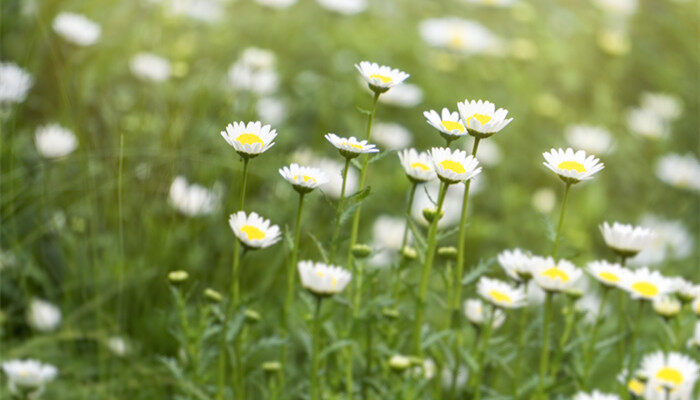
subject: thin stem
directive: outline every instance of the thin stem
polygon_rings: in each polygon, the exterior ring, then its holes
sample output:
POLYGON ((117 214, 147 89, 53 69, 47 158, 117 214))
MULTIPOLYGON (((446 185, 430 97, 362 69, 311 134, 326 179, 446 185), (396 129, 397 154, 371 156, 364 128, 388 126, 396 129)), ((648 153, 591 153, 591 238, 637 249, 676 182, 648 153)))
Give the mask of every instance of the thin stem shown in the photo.
MULTIPOLYGON (((373 357, 373 324, 374 316, 371 309, 367 311, 366 318, 366 356, 365 354, 366 361, 363 381, 362 382, 362 396, 364 400, 368 399, 369 382, 371 378, 373 357)), ((371 278, 368 283, 369 289, 369 294, 370 298, 374 298, 374 288, 373 281, 371 278)))
POLYGON ((545 399, 544 384, 545 377, 547 376, 549 357, 549 334, 552 310, 552 300, 553 294, 547 290, 545 299, 543 325, 542 332, 542 347, 540 360, 539 375, 538 391, 542 399, 545 399))
POLYGON ((334 262, 336 253, 337 252, 339 232, 340 232, 341 218, 344 208, 347 177, 348 172, 351 160, 350 158, 346 158, 346 159, 342 174, 342 180, 340 197, 338 207, 334 224, 334 228, 332 236, 330 253, 329 260, 331 264, 334 262))
POLYGON ((516 359, 515 364, 515 369, 513 383, 513 398, 516 399, 518 398, 518 390, 520 386, 520 382, 522 370, 522 362, 524 350, 525 338, 525 329, 526 327, 528 310, 527 307, 523 307, 520 312, 520 316, 518 328, 518 343, 516 359))
POLYGON ((475 392, 474 396, 474 400, 480 400, 481 396, 481 383, 483 374, 485 367, 485 359, 484 359, 488 346, 492 330, 492 325, 495 317, 496 311, 495 307, 489 307, 490 311, 490 315, 485 321, 484 332, 482 336, 482 342, 477 355, 477 364, 478 366, 476 378, 474 382, 474 388, 475 392))
POLYGON ((435 256, 436 244, 436 237, 438 224, 442 210, 442 207, 449 184, 444 181, 441 185, 437 205, 437 210, 429 229, 427 241, 427 247, 425 255, 425 263, 422 272, 419 291, 416 308, 416 316, 413 333, 414 347, 415 355, 422 356, 421 335, 421 329, 423 322, 426 299, 430 272, 432 268, 435 256))
POLYGON ((311 377, 311 400, 317 400, 322 398, 319 392, 318 379, 318 360, 320 337, 320 312, 323 298, 319 296, 316 296, 316 305, 314 315, 312 338, 312 354, 311 377))
MULTIPOLYGON (((624 364, 624 358, 626 350, 626 338, 627 334, 626 313, 626 307, 627 303, 626 299, 626 295, 624 291, 619 291, 618 306, 618 321, 617 332, 622 335, 618 343, 618 362, 617 369, 621 370, 624 364)), ((621 256, 620 264, 624 267, 626 263, 627 257, 621 256)))
MULTIPOLYGON (((227 314, 229 320, 236 311, 240 309, 240 268, 241 260, 244 256, 246 252, 245 247, 241 255, 241 246, 239 242, 237 242, 234 251, 232 288, 231 295, 231 306, 229 311, 227 314)), ((241 335, 240 332, 234 339, 234 353, 236 361, 236 367, 234 373, 234 385, 236 389, 235 392, 239 398, 245 398, 244 377, 244 367, 241 355, 241 335)))
POLYGON ((555 380, 558 373, 565 350, 565 346, 570 336, 575 323, 575 318, 576 314, 574 308, 574 299, 568 298, 567 302, 568 304, 566 309, 567 311, 565 327, 564 331, 560 338, 558 346, 555 350, 556 354, 553 361, 551 371, 552 369, 551 375, 555 380))
POLYGON ((241 188, 239 208, 239 210, 243 210, 244 206, 246 190, 247 183, 248 173, 249 158, 246 157, 242 159, 244 163, 243 170, 243 178, 241 188))
POLYGON ((408 236, 410 219, 410 215, 414 200, 418 184, 413 181, 409 195, 405 219, 405 224, 401 246, 399 250, 399 261, 396 268, 392 291, 394 300, 398 302, 399 292, 400 275, 407 260, 403 255, 404 248, 406 247, 408 240, 408 236))
POLYGON ((627 368, 627 374, 626 381, 629 380, 633 373, 633 368, 635 364, 636 354, 636 345, 637 339, 639 335, 639 323, 643 315, 644 304, 644 300, 638 300, 637 316, 636 317, 635 322, 632 327, 632 335, 630 341, 630 349, 627 368))
POLYGON ((588 388, 588 381, 593 357, 592 357, 595 346, 597 340, 598 332, 603 320, 602 316, 610 288, 604 285, 601 301, 591 335, 584 354, 584 367, 583 382, 585 387, 588 388))
POLYGON ((566 183, 566 187, 564 196, 562 201, 562 205, 557 229, 555 240, 552 252, 552 257, 556 259, 557 254, 558 250, 561 233, 561 231, 563 224, 566 206, 567 204, 568 196, 571 185, 570 183, 566 183))

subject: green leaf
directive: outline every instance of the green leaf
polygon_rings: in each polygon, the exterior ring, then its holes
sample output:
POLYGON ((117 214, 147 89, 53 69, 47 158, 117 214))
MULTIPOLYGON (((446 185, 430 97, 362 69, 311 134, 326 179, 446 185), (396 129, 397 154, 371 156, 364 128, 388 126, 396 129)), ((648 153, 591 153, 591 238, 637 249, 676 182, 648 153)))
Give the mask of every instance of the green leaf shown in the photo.
POLYGON ((369 164, 379 161, 387 156, 387 155, 395 153, 397 151, 391 150, 389 151, 382 151, 378 153, 377 153, 369 159, 369 164))
POLYGON ((320 241, 313 233, 309 232, 307 234, 309 235, 319 251, 324 262, 328 262, 328 258, 327 253, 323 245, 320 241))

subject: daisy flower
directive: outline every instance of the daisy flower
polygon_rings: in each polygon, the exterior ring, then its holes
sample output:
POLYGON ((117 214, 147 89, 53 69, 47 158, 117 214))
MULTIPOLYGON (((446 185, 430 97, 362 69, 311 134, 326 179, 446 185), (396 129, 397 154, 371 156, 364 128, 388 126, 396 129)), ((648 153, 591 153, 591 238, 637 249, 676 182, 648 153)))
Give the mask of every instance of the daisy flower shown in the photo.
POLYGON ((155 54, 149 53, 139 53, 130 60, 129 66, 132 74, 141 80, 155 82, 164 82, 171 76, 172 70, 170 62, 166 59, 155 54))
POLYGON ((32 299, 27 313, 27 322, 32 328, 40 332, 48 332, 55 331, 60 325, 62 318, 62 314, 59 308, 54 304, 44 300, 38 299, 32 299))
POLYGON ((598 172, 604 168, 604 164, 599 162, 599 159, 592 155, 586 156, 585 151, 581 150, 575 152, 570 147, 565 150, 552 148, 549 152, 542 153, 546 161, 543 164, 558 175, 566 184, 574 184, 582 181, 591 179, 598 172))
POLYGON ((101 30, 100 26, 83 15, 68 12, 64 12, 57 15, 53 21, 52 26, 54 31, 68 41, 79 46, 89 46, 97 42, 101 34, 101 30))
POLYGON ((246 122, 235 122, 227 126, 225 131, 221 131, 222 136, 230 146, 232 146, 239 155, 244 158, 252 158, 266 151, 275 144, 273 141, 277 135, 276 130, 271 128, 270 125, 264 125, 259 121, 245 123, 246 122))
POLYGON ((429 124, 439 131, 441 135, 448 143, 466 135, 467 131, 465 127, 462 123, 458 112, 450 112, 448 108, 443 108, 441 114, 440 114, 434 110, 426 111, 423 114, 429 124))
POLYGON ((379 151, 374 144, 369 144, 367 140, 361 140, 361 141, 354 137, 346 138, 340 137, 333 133, 329 133, 324 136, 333 146, 337 148, 342 156, 346 158, 354 158, 362 154, 379 152, 379 151))
POLYGON ((651 111, 666 121, 671 121, 677 119, 682 113, 683 109, 683 105, 680 99, 674 95, 666 93, 658 93, 646 92, 641 95, 640 101, 642 108, 651 111))
POLYGON ((486 138, 500 131, 511 122, 514 118, 507 118, 508 111, 502 108, 496 109, 494 104, 490 102, 481 100, 475 101, 470 101, 466 99, 462 102, 458 103, 458 108, 463 124, 467 129, 469 134, 478 138, 486 138))
POLYGON ((306 261, 300 261, 298 264, 298 269, 302 286, 317 296, 329 296, 343 291, 351 279, 352 275, 349 271, 337 266, 329 265, 320 262, 306 261))
POLYGON ((672 291, 673 288, 672 281, 662 275, 657 271, 651 271, 646 267, 625 271, 619 286, 631 294, 633 299, 648 300, 653 300, 666 294, 672 291))
POLYGON ((659 139, 667 136, 669 129, 666 121, 660 116, 651 110, 644 108, 633 108, 628 111, 627 116, 627 125, 629 130, 635 134, 650 139, 659 139))
POLYGON ((448 148, 439 148, 435 147, 430 150, 430 154, 433 164, 436 173, 441 180, 449 184, 464 182, 478 175, 482 170, 477 159, 471 155, 467 155, 466 151, 458 150, 452 150, 448 148))
POLYGON ((616 287, 621 283, 623 276, 628 270, 616 263, 610 263, 604 260, 594 261, 589 263, 586 268, 589 273, 597 280, 606 287, 616 287))
POLYGON ((523 306, 525 302, 525 294, 522 288, 515 288, 505 282, 495 279, 490 279, 486 277, 481 277, 477 286, 477 291, 480 296, 497 307, 504 308, 518 308, 523 306))
POLYGON ((277 90, 279 82, 279 78, 275 68, 276 56, 272 51, 254 47, 249 47, 244 50, 239 59, 228 69, 228 81, 233 89, 243 91, 248 91, 260 96, 266 96, 271 94, 277 90))
POLYGON ((433 180, 436 176, 430 156, 427 152, 419 152, 412 148, 398 152, 398 156, 406 174, 410 180, 416 183, 421 183, 433 180))
POLYGON ((319 169, 311 167, 301 166, 295 163, 293 163, 280 169, 279 170, 280 175, 288 182, 293 185, 294 189, 300 193, 307 193, 322 185, 326 184, 328 180, 325 173, 319 169))
POLYGON ((675 277, 671 278, 673 286, 673 292, 679 297, 681 301, 685 302, 689 302, 691 301, 700 295, 700 285, 695 285, 694 283, 687 280, 682 277, 675 277))
POLYGON ((505 250, 498 254, 497 259, 499 264, 504 270, 508 276, 518 281, 527 280, 531 278, 533 270, 535 266, 544 262, 543 258, 538 256, 534 256, 527 253, 518 248, 510 250, 505 250))
POLYGON ((193 217, 210 214, 216 211, 220 207, 221 194, 217 188, 213 189, 209 189, 201 185, 188 183, 186 178, 182 176, 177 176, 171 185, 169 192, 169 202, 175 209, 184 215, 189 217, 193 217))
POLYGON ((647 388, 647 392, 652 391, 664 391, 664 389, 673 392, 679 391, 682 392, 689 388, 692 390, 698 377, 699 368, 698 363, 689 357, 680 353, 674 352, 666 354, 661 351, 647 355, 643 358, 640 369, 643 376, 648 377, 647 388))
POLYGON ((52 159, 66 156, 71 153, 77 148, 78 142, 76 136, 72 131, 57 124, 51 124, 37 128, 35 135, 35 144, 38 151, 43 157, 52 159))
POLYGON ((666 295, 654 299, 652 305, 655 312, 660 315, 666 318, 670 318, 677 315, 680 312, 682 305, 680 301, 677 298, 666 295))
POLYGON ((502 46, 501 40, 493 34, 490 30, 480 23, 470 20, 454 17, 447 17, 445 18, 432 18, 421 21, 419 25, 419 32, 422 38, 428 45, 454 52, 469 55, 491 53, 493 54, 498 52, 502 46))
POLYGON ((577 281, 582 276, 582 271, 574 266, 571 262, 562 259, 555 263, 552 257, 542 259, 543 262, 535 267, 533 273, 533 280, 543 289, 549 291, 566 291, 574 287, 577 281))
POLYGON ((669 154, 660 158, 656 165, 656 176, 665 183, 671 186, 682 189, 689 189, 700 193, 700 163, 691 153, 683 156, 676 154, 669 154))
POLYGON ((251 212, 248 216, 243 210, 229 216, 229 224, 235 235, 243 245, 250 249, 257 249, 269 247, 277 242, 281 239, 280 231, 277 225, 270 225, 270 221, 261 217, 257 213, 251 212))
POLYGON ((403 126, 397 123, 377 122, 372 126, 372 134, 371 136, 377 143, 390 150, 399 150, 408 146, 412 140, 412 136, 409 130, 403 126))
POLYGON ((387 91, 391 88, 401 83, 409 77, 409 74, 399 70, 386 66, 381 66, 376 63, 372 63, 367 61, 363 61, 355 65, 362 77, 367 83, 372 91, 376 93, 383 93, 387 91))
POLYGON ((604 222, 599 228, 605 241, 606 245, 616 253, 624 257, 629 257, 634 256, 650 244, 654 239, 654 232, 647 228, 614 222, 611 226, 608 222, 604 222))
POLYGON ((467 319, 473 324, 477 326, 480 326, 488 320, 492 319, 491 327, 494 329, 498 329, 505 322, 506 316, 504 312, 499 308, 485 307, 481 299, 467 299, 464 303, 464 312, 467 319), (492 317, 491 313, 494 313, 492 317))
POLYGON ((56 378, 58 372, 55 366, 48 364, 44 364, 36 360, 30 359, 16 359, 2 362, 2 368, 7 377, 10 391, 14 393, 28 393, 32 396, 26 398, 36 398, 42 393, 45 385, 56 378))
POLYGON ((596 390, 595 390, 589 394, 584 392, 578 392, 571 400, 620 400, 619 395, 610 394, 606 394, 596 390))
POLYGON ((0 104, 5 103, 22 103, 26 98, 27 94, 33 83, 33 79, 29 73, 14 63, 0 63, 0 104))
POLYGON ((600 126, 582 125, 573 125, 566 128, 565 132, 565 136, 568 143, 575 148, 582 149, 588 153, 603 154, 609 153, 612 149, 612 136, 608 130, 600 126))

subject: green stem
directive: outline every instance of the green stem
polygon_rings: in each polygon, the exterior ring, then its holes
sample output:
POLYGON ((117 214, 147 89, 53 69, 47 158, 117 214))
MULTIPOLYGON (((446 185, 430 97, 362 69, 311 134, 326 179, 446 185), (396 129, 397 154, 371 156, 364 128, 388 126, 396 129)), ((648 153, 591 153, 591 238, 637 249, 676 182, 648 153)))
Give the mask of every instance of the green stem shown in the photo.
MULTIPOLYGON (((231 306, 227 316, 229 321, 235 312, 240 309, 240 268, 241 260, 244 256, 246 252, 245 247, 241 255, 241 245, 238 241, 234 247, 233 274, 231 296, 231 306)), ((239 398, 245 398, 244 377, 244 367, 241 355, 241 332, 234 338, 234 353, 236 361, 236 367, 234 371, 234 383, 236 396, 239 398)))
POLYGON ((322 398, 319 392, 318 379, 318 361, 320 337, 320 312, 323 298, 319 296, 316 296, 316 305, 314 315, 312 338, 312 354, 311 377, 311 400, 318 400, 322 398))
MULTIPOLYGON (((369 382, 372 375, 373 349, 373 316, 372 310, 368 310, 366 318, 366 354, 365 356, 366 360, 364 376, 362 383, 362 396, 364 400, 368 399, 369 382)), ((374 298, 374 288, 373 281, 371 278, 368 283, 369 289, 369 294, 370 298, 374 298)))
POLYGON ((393 282, 393 287, 392 291, 394 300, 398 301, 401 276, 400 276, 407 260, 403 255, 404 249, 407 245, 411 211, 415 196, 416 191, 418 186, 416 182, 413 182, 409 195, 407 209, 405 217, 405 224, 401 246, 399 250, 399 262, 395 265, 397 265, 393 282))
POLYGON ((527 307, 522 307, 520 313, 520 318, 518 328, 518 344, 517 351, 513 384, 513 398, 516 399, 518 398, 518 390, 520 386, 520 382, 522 370, 522 362, 524 350, 525 338, 525 331, 527 320, 527 307))
POLYGON ((538 391, 542 399, 546 399, 545 393, 544 380, 547 375, 549 358, 549 334, 552 310, 552 300, 553 294, 547 290, 545 299, 543 323, 542 336, 542 347, 540 361, 538 391))
POLYGON ((243 178, 241 187, 240 200, 239 210, 243 210, 244 206, 246 190, 248 174, 249 158, 246 157, 242 159, 244 163, 243 170, 243 178))
POLYGON ((330 253, 329 262, 333 264, 337 250, 339 233, 340 232, 341 218, 344 208, 347 176, 351 160, 350 158, 346 158, 345 164, 343 169, 342 176, 341 192, 337 211, 334 224, 334 228, 332 236, 330 253))
POLYGON ((553 362, 551 375, 555 380, 558 373, 565 350, 565 346, 568 341, 575 323, 575 319, 576 315, 574 307, 574 300, 569 297, 567 308, 568 312, 567 312, 564 332, 560 337, 559 343, 557 349, 555 350, 556 354, 553 362))
POLYGON ((488 348, 488 344, 491 335, 493 322, 495 317, 496 311, 495 307, 490 307, 490 315, 485 321, 484 332, 482 336, 482 342, 477 355, 477 363, 478 367, 476 376, 473 387, 474 387, 474 400, 481 400, 481 384, 483 373, 485 369, 485 355, 488 348))
MULTIPOLYGON (((618 306, 618 322, 617 331, 621 336, 618 343, 618 361, 617 370, 622 370, 624 363, 624 358, 626 351, 627 323, 626 325, 626 293, 623 291, 619 291, 618 306)), ((625 256, 621 256, 620 264, 624 267, 627 259, 625 256)))
POLYGON ((633 375, 633 368, 635 364, 636 358, 636 345, 637 339, 639 335, 639 321, 641 321, 643 314, 644 304, 644 300, 638 300, 638 306, 636 319, 634 320, 635 322, 632 327, 632 335, 630 341, 630 348, 627 369, 626 383, 633 375))
POLYGON ((556 259, 557 254, 561 235, 561 231, 563 224, 566 206, 567 204, 568 196, 571 185, 571 183, 566 183, 566 187, 564 196, 562 201, 562 205, 557 229, 555 240, 552 252, 552 257, 556 259))
POLYGON ((449 184, 444 181, 441 185, 437 203, 437 210, 429 229, 427 241, 427 247, 425 255, 425 263, 422 271, 418 298, 416 308, 416 315, 413 332, 413 347, 416 355, 422 356, 421 335, 421 329, 423 322, 426 299, 430 273, 433 265, 435 254, 437 229, 444 200, 449 184))
POLYGON ((584 354, 584 370, 583 379, 584 387, 588 388, 588 381, 593 357, 593 352, 596 343, 599 330, 603 320, 602 316, 610 288, 608 286, 604 286, 601 301, 591 335, 584 354))

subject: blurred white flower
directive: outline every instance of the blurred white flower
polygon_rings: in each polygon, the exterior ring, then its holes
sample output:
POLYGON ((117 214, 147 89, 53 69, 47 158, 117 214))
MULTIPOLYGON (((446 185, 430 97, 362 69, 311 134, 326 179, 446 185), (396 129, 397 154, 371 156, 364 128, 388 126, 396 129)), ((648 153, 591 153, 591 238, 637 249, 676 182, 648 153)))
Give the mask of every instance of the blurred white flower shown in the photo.
POLYGON ((48 364, 44 364, 38 361, 31 359, 21 360, 21 358, 2 362, 2 368, 6 375, 8 380, 8 385, 11 393, 18 395, 21 398, 34 399, 39 397, 43 393, 44 387, 47 383, 55 379, 58 372, 55 366, 48 364))
POLYGON ((384 104, 400 107, 409 108, 419 105, 423 100, 423 92, 421 88, 414 84, 404 83, 394 87, 389 91, 380 96, 379 101, 384 104))
MULTIPOLYGON (((494 166, 500 163, 502 159, 502 154, 500 148, 495 141, 489 140, 481 140, 478 147, 477 157, 480 163, 487 166, 494 166)), ((471 153, 474 141, 471 137, 464 142, 463 149, 471 153)))
POLYGON ((654 231, 641 226, 637 226, 615 222, 611 226, 608 222, 604 222, 599 228, 607 246, 621 256, 630 257, 635 255, 650 245, 654 238, 654 231))
POLYGON ((16 264, 16 259, 15 255, 11 252, 7 250, 2 250, 4 249, 0 248, 0 271, 1 273, 4 269, 14 267, 16 264))
POLYGON ((690 153, 683 156, 676 154, 668 154, 660 158, 656 165, 656 174, 659 179, 672 186, 683 189, 688 189, 696 191, 700 191, 700 162, 690 153))
POLYGON ((258 100, 256 106, 256 110, 258 115, 261 120, 268 124, 275 125, 280 125, 285 121, 287 114, 286 104, 279 98, 268 96, 269 97, 264 97, 258 100))
POLYGON ((662 296, 655 299, 652 304, 654 311, 658 314, 664 317, 669 318, 677 315, 681 310, 682 305, 680 301, 675 297, 666 295, 668 296, 662 296))
MULTIPOLYGON (((373 235, 372 246, 375 251, 373 255, 368 261, 369 264, 376 266, 385 266, 390 264, 395 258, 401 247, 404 231, 406 225, 405 218, 400 218, 387 215, 381 215, 375 219, 373 226, 373 235)), ((407 242, 410 243, 410 233, 409 231, 407 242)))
POLYGON ((482 301, 483 300, 471 298, 464 301, 464 312, 467 319, 473 324, 478 326, 483 324, 487 320, 492 320, 491 325, 493 329, 497 329, 505 323, 506 315, 500 308, 489 307, 485 307, 482 301), (493 318, 490 314, 495 311, 493 318))
POLYGON ((366 0, 317 0, 318 4, 328 10, 345 15, 352 15, 357 14, 366 10, 367 6, 366 0))
POLYGON ((32 299, 29 305, 27 316, 27 323, 34 329, 41 332, 48 332, 56 330, 61 323, 62 317, 60 309, 53 304, 47 301, 39 299, 32 299))
POLYGON ((503 47, 500 40, 495 36, 485 27, 477 22, 454 17, 426 19, 420 23, 419 28, 420 34, 424 41, 432 46, 466 54, 498 53, 503 47))
POLYGON ((609 153, 612 149, 612 138, 610 132, 606 129, 600 126, 582 125, 571 125, 565 129, 566 140, 572 147, 584 150, 588 153, 594 153, 603 155, 609 153))
POLYGON ((676 352, 668 352, 658 351, 647 355, 642 359, 640 370, 641 374, 648 379, 644 399, 659 400, 665 399, 674 400, 691 400, 693 389, 698 378, 698 374, 700 367, 696 361, 686 355, 676 352), (667 390, 670 396, 665 396, 666 392, 667 390))
POLYGON ((623 56, 629 52, 631 45, 631 41, 629 35, 625 29, 617 27, 618 28, 606 28, 599 31, 597 35, 597 43, 602 50, 612 56, 623 56))
POLYGON ((279 9, 283 9, 288 8, 294 4, 295 4, 297 0, 254 0, 259 4, 270 8, 279 9))
POLYGON ((308 261, 300 261, 297 266, 302 286, 317 296, 329 296, 343 291, 352 278, 352 274, 347 270, 334 265, 330 265, 320 262, 316 262, 308 261))
POLYGON ((258 95, 262 96, 271 94, 277 90, 279 78, 275 68, 275 63, 276 57, 274 53, 268 50, 251 47, 245 49, 242 53, 240 58, 231 66, 228 72, 228 78, 229 82, 234 89, 239 90, 249 91, 258 95))
POLYGON ((526 291, 527 298, 527 302, 528 306, 536 306, 540 305, 544 302, 545 298, 545 292, 534 280, 530 280, 527 284, 526 291))
POLYGON ((175 209, 184 215, 189 217, 193 217, 210 214, 219 209, 220 205, 221 195, 218 189, 209 189, 197 184, 189 184, 184 176, 177 176, 171 185, 169 192, 169 202, 175 209))
POLYGON ((629 110, 627 116, 627 125, 631 132, 640 136, 652 139, 659 139, 665 137, 668 133, 668 129, 667 125, 662 117, 648 109, 642 108, 634 108, 629 110))
POLYGON ((38 151, 44 158, 57 158, 65 156, 71 153, 76 149, 78 144, 77 139, 73 132, 57 124, 50 124, 37 128, 35 135, 35 144, 38 151))
POLYGON ((10 63, 0 63, 0 103, 22 103, 26 98, 27 94, 33 83, 33 79, 29 73, 14 63, 8 62, 10 63))
POLYGON ((561 292, 566 291, 575 287, 579 279, 582 275, 582 270, 578 268, 572 263, 564 259, 555 262, 552 257, 544 258, 542 264, 536 266, 533 270, 533 280, 542 288, 548 291, 555 292, 561 292))
POLYGON ((127 341, 123 337, 119 336, 112 336, 107 339, 107 346, 110 351, 114 354, 119 357, 123 357, 127 355, 129 351, 129 347, 127 341))
MULTIPOLYGON (((442 210, 444 214, 438 223, 438 228, 444 228, 452 226, 459 222, 461 215, 461 209, 464 192, 464 184, 449 185, 445 198, 442 210)), ((414 201, 411 212, 411 216, 420 223, 427 227, 428 223, 423 214, 423 209, 434 209, 436 205, 432 202, 437 201, 440 184, 438 180, 427 182, 427 183, 417 188, 414 201)))
POLYGON ((666 121, 672 121, 680 117, 683 109, 683 105, 680 99, 676 96, 665 93, 658 93, 646 92, 641 95, 641 107, 645 109, 650 110, 666 121))
POLYGON ((132 58, 129 64, 131 72, 138 78, 146 81, 161 82, 166 81, 171 76, 172 68, 170 63, 167 59, 151 53, 139 53, 132 58))
POLYGON ((672 292, 674 289, 673 281, 655 270, 651 270, 647 267, 643 267, 635 270, 623 270, 622 279, 618 286, 629 293, 632 299, 653 301, 672 292))
POLYGON ((632 14, 637 10, 638 4, 637 0, 594 0, 594 3, 604 11, 611 14, 618 16, 628 16, 632 14))
POLYGON ((661 267, 664 261, 670 261, 685 258, 690 255, 693 249, 693 237, 680 221, 664 220, 651 215, 647 215, 642 218, 640 225, 651 229, 655 235, 653 240, 636 256, 628 261, 633 265, 639 266, 644 265, 653 265, 657 267, 661 267))
POLYGON ((62 12, 55 17, 52 26, 54 31, 68 41, 79 46, 89 46, 97 42, 101 34, 101 30, 100 26, 83 15, 69 12, 62 12))
POLYGON ((556 200, 556 195, 554 191, 550 188, 540 188, 534 192, 531 201, 534 208, 538 211, 545 214, 551 212, 555 206, 556 200))
MULTIPOLYGON (((339 199, 342 186, 342 175, 344 164, 334 159, 322 158, 313 163, 315 167, 319 168, 320 170, 325 171, 328 178, 328 182, 321 186, 322 191, 327 195, 334 199, 339 199)), ((345 196, 349 196, 356 193, 359 179, 358 173, 354 167, 350 166, 348 171, 345 192, 345 196)))
POLYGON ((482 5, 496 7, 508 7, 516 3, 517 0, 462 0, 467 3, 479 5, 482 5))
POLYGON ((690 339, 689 344, 690 345, 700 348, 700 321, 696 321, 694 331, 693 337, 690 339))
POLYGON ((376 122, 372 128, 372 139, 384 147, 389 150, 398 150, 407 147, 411 144, 412 138, 410 131, 402 125, 396 123, 382 122, 376 122))
POLYGON ((418 377, 422 377, 423 379, 430 380, 434 377, 436 373, 437 367, 433 359, 429 358, 425 358, 423 361, 422 366, 420 365, 414 367, 413 372, 414 376, 418 377))
POLYGON ((620 400, 619 396, 615 394, 608 394, 601 392, 597 390, 593 390, 590 394, 585 392, 580 391, 575 394, 572 400, 620 400))
MULTIPOLYGON (((597 295, 590 293, 586 293, 580 298, 576 301, 575 305, 575 309, 580 312, 584 315, 584 321, 590 324, 592 324, 596 322, 599 316, 600 309, 601 303, 601 298, 597 295)), ((607 313, 608 309, 606 306, 602 311, 604 316, 607 313)))
POLYGON ((171 12, 176 15, 183 15, 195 20, 207 23, 214 23, 221 19, 223 12, 223 8, 220 0, 165 0, 170 9, 171 12))

